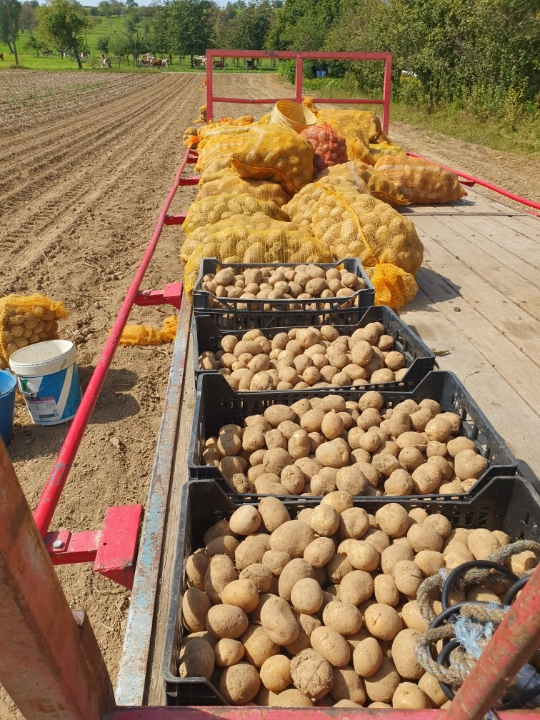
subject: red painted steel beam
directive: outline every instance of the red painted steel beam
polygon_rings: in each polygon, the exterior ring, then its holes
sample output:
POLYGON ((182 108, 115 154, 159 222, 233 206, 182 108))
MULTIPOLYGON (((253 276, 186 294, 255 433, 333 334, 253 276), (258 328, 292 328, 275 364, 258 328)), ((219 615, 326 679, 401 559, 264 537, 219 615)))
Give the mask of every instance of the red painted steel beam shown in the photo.
MULTIPOLYGON (((417 154, 411 152, 407 152, 407 155, 413 157, 438 165, 444 169, 466 179, 471 183, 480 185, 519 203, 540 210, 540 203, 534 202, 481 179, 463 172, 441 164, 417 154)), ((540 216, 535 213, 529 213, 532 215, 540 217, 540 216)))
POLYGON ((46 547, 53 565, 75 564, 89 562, 94 562, 96 557, 99 543, 101 536, 101 531, 89 531, 74 533, 68 530, 64 530, 46 534, 44 539, 46 547))
POLYGON ((164 221, 164 225, 182 225, 187 217, 187 211, 182 213, 173 215, 167 215, 164 221))
POLYGON ((179 186, 181 176, 187 163, 191 160, 196 162, 196 155, 188 150, 180 166, 169 194, 162 208, 153 234, 142 260, 130 286, 89 383, 46 484, 34 513, 34 519, 43 538, 46 534, 67 479, 79 446, 116 351, 120 337, 128 319, 140 286, 151 260, 164 225, 167 212, 179 186))
POLYGON ((89 622, 82 611, 72 613, 18 481, 4 445, 0 439, 0 681, 24 717, 32 720, 100 720, 115 707, 113 691, 107 669, 89 622))
POLYGON ((499 700, 512 680, 520 669, 537 649, 540 641, 540 565, 534 572, 528 582, 515 601, 486 647, 454 699, 448 711, 448 720, 481 720, 489 709, 499 700))
MULTIPOLYGON (((389 720, 446 720, 448 711, 438 709, 420 710, 412 710, 353 708, 347 708, 345 713, 343 708, 283 708, 246 706, 242 707, 209 706, 199 707, 119 707, 110 715, 110 720, 330 720, 345 720, 352 718, 383 718, 389 720)), ((510 711, 497 713, 499 720, 538 720, 538 713, 530 710, 510 711)))
POLYGON ((135 303, 139 306, 151 306, 165 304, 170 304, 180 310, 183 287, 183 283, 175 283, 167 284, 164 289, 155 291, 147 290, 139 291, 136 296, 135 303))

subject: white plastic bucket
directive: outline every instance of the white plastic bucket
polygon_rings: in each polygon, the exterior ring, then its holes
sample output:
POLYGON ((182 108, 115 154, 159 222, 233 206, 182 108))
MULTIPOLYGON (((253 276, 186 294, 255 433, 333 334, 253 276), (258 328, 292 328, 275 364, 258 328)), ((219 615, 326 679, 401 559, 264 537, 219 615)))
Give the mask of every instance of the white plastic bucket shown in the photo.
POLYGON ((316 116, 306 107, 302 104, 287 100, 281 100, 276 103, 271 113, 270 123, 289 127, 299 133, 311 126, 316 125, 316 116))
POLYGON ((76 348, 70 340, 51 340, 26 346, 13 353, 9 360, 11 369, 17 376, 19 389, 23 395, 33 423, 37 425, 56 425, 72 419, 76 412, 81 400, 81 392, 78 371, 76 364, 76 348))

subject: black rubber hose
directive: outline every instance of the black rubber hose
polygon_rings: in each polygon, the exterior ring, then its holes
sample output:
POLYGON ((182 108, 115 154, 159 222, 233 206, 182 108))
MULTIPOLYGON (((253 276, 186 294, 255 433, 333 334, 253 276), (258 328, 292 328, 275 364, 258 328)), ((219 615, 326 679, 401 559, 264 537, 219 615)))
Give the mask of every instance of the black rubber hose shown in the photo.
MULTIPOLYGON (((437 657, 436 662, 440 665, 444 666, 447 662, 450 654, 456 648, 460 647, 460 642, 454 640, 447 643, 443 648, 437 657)), ((451 701, 455 698, 455 694, 449 686, 441 681, 439 681, 440 686, 447 698, 451 701)))
POLYGON ((450 617, 457 612, 460 611, 463 606, 468 605, 486 605, 489 603, 482 601, 468 601, 466 600, 450 606, 441 612, 430 624, 429 629, 433 629, 438 627, 442 622, 450 617))
POLYGON ((512 579, 514 583, 519 580, 518 576, 513 573, 501 564, 486 560, 475 560, 464 563, 453 570, 448 577, 445 582, 442 589, 441 600, 443 611, 449 607, 448 602, 449 592, 458 578, 470 569, 475 568, 488 568, 497 570, 512 579))
POLYGON ((504 598, 504 605, 510 605, 513 600, 517 594, 527 583, 531 576, 527 576, 521 578, 509 589, 504 598))

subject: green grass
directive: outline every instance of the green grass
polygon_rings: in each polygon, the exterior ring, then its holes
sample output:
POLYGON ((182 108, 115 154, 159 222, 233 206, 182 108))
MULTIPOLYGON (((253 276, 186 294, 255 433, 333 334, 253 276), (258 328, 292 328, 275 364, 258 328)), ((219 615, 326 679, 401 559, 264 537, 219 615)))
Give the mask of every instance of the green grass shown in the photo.
MULTIPOLYGON (((433 111, 427 111, 416 103, 397 100, 392 100, 390 112, 390 129, 392 122, 404 122, 418 127, 423 130, 439 132, 462 140, 504 152, 512 152, 534 157, 540 157, 540 115, 538 111, 526 112, 510 105, 497 114, 493 113, 487 117, 480 117, 469 109, 450 104, 442 105, 433 111)), ((326 97, 351 97, 360 93, 351 91, 351 83, 344 79, 304 79, 304 94, 326 97)), ((370 98, 381 96, 365 92, 364 97, 370 98)), ((379 114, 382 108, 372 108, 379 114)))

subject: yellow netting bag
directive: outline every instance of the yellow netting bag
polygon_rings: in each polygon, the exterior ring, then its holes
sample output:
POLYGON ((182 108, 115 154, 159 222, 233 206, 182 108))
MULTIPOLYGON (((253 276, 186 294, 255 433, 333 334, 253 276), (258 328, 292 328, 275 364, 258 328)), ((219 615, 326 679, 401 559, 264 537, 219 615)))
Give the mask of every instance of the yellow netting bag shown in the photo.
POLYGON ((257 125, 251 126, 245 138, 242 148, 233 153, 231 160, 232 166, 241 177, 254 179, 275 181, 280 184, 286 192, 292 195, 312 180, 314 151, 310 143, 293 130, 284 126, 272 125, 257 125))
POLYGON ((411 203, 426 204, 444 204, 451 201, 456 201, 468 194, 460 183, 457 176, 435 164, 419 159, 406 156, 397 155, 378 158, 375 169, 384 174, 398 186, 400 191, 408 198, 411 203))
POLYGON ((223 230, 227 230, 231 227, 238 227, 242 228, 247 232, 254 232, 264 230, 269 230, 275 226, 276 221, 267 215, 260 213, 256 213, 253 215, 235 215, 214 224, 202 226, 197 228, 187 237, 182 246, 180 252, 180 256, 181 262, 185 265, 188 261, 190 256, 207 237, 223 230))
MULTIPOLYGON (((286 204, 282 209, 296 225, 301 226, 311 227, 312 223, 314 208, 316 204, 325 194, 325 187, 339 186, 351 192, 370 194, 367 186, 360 178, 356 184, 349 178, 336 174, 328 173, 331 168, 317 175, 318 181, 311 183, 305 187, 286 204)), ((345 165, 339 165, 334 168, 341 168, 345 165)))
POLYGON ((302 101, 302 105, 303 105, 309 109, 315 116, 317 116, 319 112, 319 110, 313 101, 313 97, 304 97, 302 101))
POLYGON ((298 229, 291 223, 281 223, 275 220, 269 230, 250 230, 238 224, 216 232, 208 234, 206 238, 191 255, 184 270, 184 283, 189 299, 199 274, 200 260, 205 257, 216 257, 219 261, 227 264, 236 263, 299 263, 332 262, 332 254, 314 238, 311 232, 305 228, 298 229))
POLYGON ((362 129, 368 143, 384 143, 389 144, 390 140, 382 128, 381 122, 378 116, 372 111, 361 111, 352 109, 344 110, 337 110, 332 109, 321 111, 325 113, 339 114, 342 122, 346 123, 350 123, 354 126, 362 129))
POLYGON ((354 114, 358 111, 327 109, 320 111, 317 116, 317 125, 321 126, 327 123, 339 135, 346 139, 347 155, 349 159, 359 160, 370 165, 375 165, 375 160, 369 151, 369 141, 368 136, 364 128, 356 122, 354 114))
POLYGON ((0 299, 0 369, 7 367, 8 360, 12 353, 21 348, 39 342, 58 338, 58 320, 67 318, 69 314, 63 303, 54 301, 40 294, 34 294, 28 297, 12 294, 0 299))
POLYGON ((227 126, 209 131, 198 145, 198 151, 199 155, 195 170, 199 172, 204 171, 207 167, 220 163, 222 168, 230 166, 231 155, 242 147, 246 136, 251 126, 232 127, 227 126))
POLYGON ((384 174, 376 170, 372 167, 360 161, 349 161, 349 162, 328 168, 317 175, 315 180, 326 178, 332 179, 339 178, 358 185, 359 180, 365 183, 370 193, 375 197, 394 206, 408 205, 409 201, 399 190, 397 186, 384 174))
POLYGON ((239 127, 249 125, 254 122, 254 116, 242 116, 238 118, 225 117, 201 126, 197 131, 197 135, 202 139, 214 130, 226 127, 239 127))
POLYGON ((392 308, 397 308, 403 306, 414 298, 418 290, 418 286, 413 276, 395 265, 391 264, 379 264, 372 268, 368 268, 367 272, 375 288, 375 305, 386 305, 392 308))
POLYGON ((149 325, 129 325, 125 327, 118 343, 123 347, 138 345, 138 346, 159 345, 173 341, 176 336, 178 324, 178 318, 175 316, 170 316, 164 319, 162 329, 158 330, 149 325))
POLYGON ((190 235, 196 228, 214 224, 235 215, 245 215, 264 214, 277 220, 288 221, 289 217, 273 201, 261 200, 247 193, 229 193, 198 198, 192 203, 182 227, 186 235, 190 235))
POLYGON ((279 208, 291 200, 291 195, 285 192, 279 184, 270 181, 246 179, 242 178, 230 169, 226 169, 205 177, 205 181, 199 184, 198 199, 207 197, 212 195, 231 194, 248 194, 260 200, 273 201, 279 208))
POLYGON ((405 155, 405 151, 400 146, 390 143, 370 143, 369 146, 371 154, 377 159, 382 156, 389 155, 405 155))

